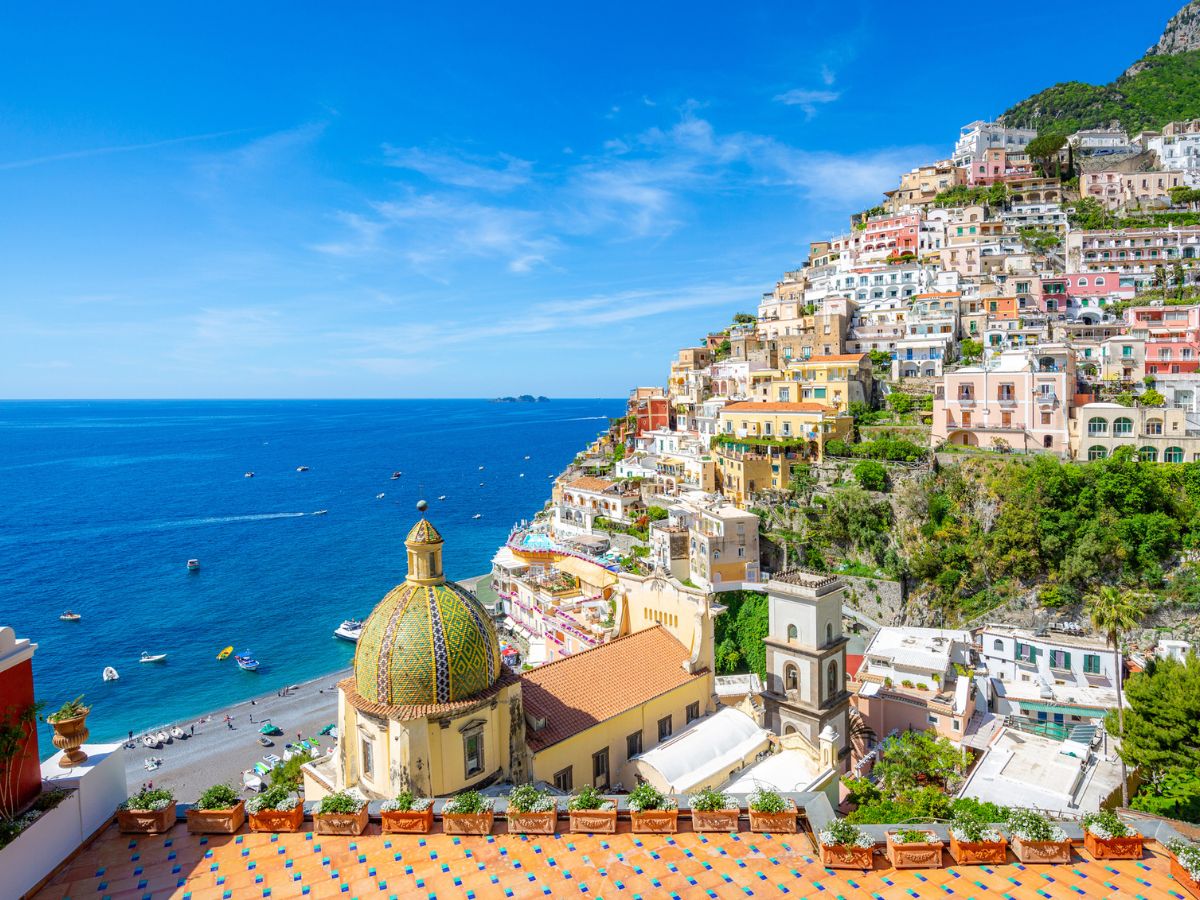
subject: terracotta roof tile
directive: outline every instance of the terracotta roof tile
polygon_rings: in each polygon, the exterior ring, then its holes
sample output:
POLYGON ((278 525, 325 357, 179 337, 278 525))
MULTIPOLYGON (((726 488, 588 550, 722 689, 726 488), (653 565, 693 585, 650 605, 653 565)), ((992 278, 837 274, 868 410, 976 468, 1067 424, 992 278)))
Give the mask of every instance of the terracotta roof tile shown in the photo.
POLYGON ((706 676, 707 668, 690 673, 681 668, 691 653, 662 626, 654 626, 521 674, 523 700, 528 719, 545 719, 546 725, 540 730, 527 729, 527 742, 534 752, 554 744, 687 683, 706 676))
POLYGON ((836 408, 816 403, 794 402, 768 402, 740 401, 725 406, 720 412, 821 412, 831 414, 837 413, 836 408))
POLYGON ((603 491, 615 486, 617 482, 592 476, 584 476, 567 483, 566 487, 572 487, 580 490, 593 491, 603 491))

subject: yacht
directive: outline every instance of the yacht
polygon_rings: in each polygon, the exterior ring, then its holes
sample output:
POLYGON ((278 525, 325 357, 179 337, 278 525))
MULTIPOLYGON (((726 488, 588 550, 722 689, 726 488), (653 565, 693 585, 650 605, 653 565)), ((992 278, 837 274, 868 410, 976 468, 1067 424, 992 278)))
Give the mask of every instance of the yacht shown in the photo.
POLYGON ((81 620, 81 615, 70 610, 67 610, 59 616, 59 620, 67 622, 77 622, 81 620))
POLYGON ((317 516, 326 515, 329 511, 326 509, 320 509, 322 510, 317 510, 312 513, 312 515, 317 516))
POLYGON ((167 657, 167 653, 151 654, 149 652, 143 651, 139 661, 141 663, 155 663, 164 661, 167 657))
POLYGON ((194 558, 188 560, 186 566, 189 571, 194 571, 199 570, 200 566, 199 560, 194 558))
POLYGON ((472 516, 472 520, 473 519, 477 520, 482 518, 482 515, 477 513, 472 516))
POLYGON ((245 671, 254 671, 258 669, 260 664, 258 660, 251 656, 248 650, 244 650, 241 654, 235 654, 234 658, 239 668, 245 671))
POLYGON ((358 641, 365 623, 355 618, 343 621, 339 627, 333 632, 334 636, 353 643, 358 641))

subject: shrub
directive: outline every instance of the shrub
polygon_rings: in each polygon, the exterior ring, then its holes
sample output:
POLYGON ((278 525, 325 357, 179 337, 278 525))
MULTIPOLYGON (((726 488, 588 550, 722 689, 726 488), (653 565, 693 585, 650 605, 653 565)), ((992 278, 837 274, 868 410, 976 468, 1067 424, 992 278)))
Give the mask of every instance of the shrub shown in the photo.
POLYGON ((852 472, 861 487, 867 490, 879 492, 886 491, 888 486, 888 476, 887 469, 879 462, 872 460, 862 460, 854 465, 852 472))
POLYGON ((54 723, 76 718, 83 715, 88 712, 90 708, 83 704, 83 694, 73 700, 65 702, 58 710, 46 716, 45 720, 49 723, 54 723))
POLYGON ((615 808, 615 803, 607 799, 593 785, 586 785, 568 800, 568 809, 576 811, 595 810, 610 810, 615 808))
POLYGON ((1041 814, 1029 809, 1011 809, 1004 820, 1011 833, 1025 841, 1037 842, 1056 841, 1066 840, 1066 835, 1062 828, 1053 824, 1041 814))
POLYGON ((778 792, 763 788, 758 788, 755 792, 749 795, 748 800, 749 807, 752 811, 768 814, 774 814, 786 812, 790 809, 787 802, 778 792))
POLYGON ((201 810, 224 810, 233 808, 239 801, 239 795, 232 787, 226 784, 219 784, 208 788, 200 794, 195 807, 201 810))
POLYGON ((713 812, 740 808, 737 800, 729 795, 710 788, 706 788, 690 796, 689 801, 691 809, 701 812, 713 812))
POLYGON ((298 791, 302 783, 301 767, 313 759, 311 752, 305 752, 296 754, 286 761, 281 761, 270 771, 271 786, 279 785, 291 791, 298 791))
POLYGON ((923 830, 913 829, 901 829, 893 833, 893 842, 899 844, 916 844, 927 843, 934 840, 930 833, 923 830))
POLYGON ((482 814, 492 810, 494 801, 481 795, 478 791, 468 790, 459 794, 444 804, 443 811, 455 814, 482 814))
POLYGON ((323 814, 341 814, 348 815, 358 813, 366 804, 366 800, 355 796, 345 791, 330 793, 321 799, 317 812, 323 814))
POLYGON ((817 835, 821 844, 825 846, 847 846, 870 847, 874 846, 874 840, 858 827, 843 819, 835 819, 817 835))
POLYGON ((649 783, 639 784, 628 796, 627 803, 630 809, 636 811, 663 810, 675 809, 676 805, 674 800, 666 797, 649 783))
POLYGON ((381 806, 381 810, 387 812, 425 812, 432 804, 432 800, 425 798, 416 798, 411 791, 407 790, 400 793, 393 799, 385 801, 381 806))
POLYGON ((125 810, 144 811, 160 811, 166 808, 174 799, 173 794, 170 790, 160 788, 143 790, 129 797, 120 807, 125 810))
POLYGON ((508 797, 508 805, 510 810, 520 813, 543 812, 549 812, 557 810, 557 803, 546 790, 541 790, 532 784, 526 784, 513 788, 508 797))
POLYGON ((252 813, 257 813, 265 811, 292 811, 300 801, 299 795, 286 786, 281 784, 274 784, 265 791, 251 798, 247 803, 247 810, 252 813))
POLYGON ((1111 810, 1102 810, 1086 814, 1082 819, 1082 827, 1097 837, 1103 839, 1115 837, 1135 836, 1139 833, 1127 825, 1111 810))
POLYGON ((966 812, 956 813, 949 826, 950 832, 960 841, 969 843, 996 842, 1003 840, 1002 835, 977 816, 966 812))

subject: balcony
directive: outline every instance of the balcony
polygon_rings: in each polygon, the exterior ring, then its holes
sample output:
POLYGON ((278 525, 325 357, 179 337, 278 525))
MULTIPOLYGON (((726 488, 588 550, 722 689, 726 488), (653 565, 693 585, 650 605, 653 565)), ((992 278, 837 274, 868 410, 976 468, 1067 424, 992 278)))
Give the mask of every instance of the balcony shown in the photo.
POLYGON ((975 406, 976 402, 976 398, 972 395, 960 395, 956 398, 956 402, 961 406, 970 408, 975 406))
POLYGON ((1039 393, 1037 396, 1037 403, 1041 406, 1052 406, 1056 404, 1058 400, 1056 392, 1050 391, 1052 392, 1039 393))

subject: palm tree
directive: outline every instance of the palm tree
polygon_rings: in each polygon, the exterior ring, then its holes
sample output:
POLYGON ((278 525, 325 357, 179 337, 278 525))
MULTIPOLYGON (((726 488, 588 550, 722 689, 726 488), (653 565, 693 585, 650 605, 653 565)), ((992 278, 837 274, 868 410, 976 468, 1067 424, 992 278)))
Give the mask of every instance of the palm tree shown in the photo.
MULTIPOLYGON (((1123 666, 1119 646, 1120 637, 1137 626, 1146 612, 1146 601, 1144 597, 1127 590, 1119 590, 1115 587, 1106 585, 1102 587, 1088 599, 1087 610, 1093 626, 1105 635, 1117 658, 1116 689, 1118 725, 1119 736, 1123 741, 1124 727, 1122 692, 1123 666)), ((1121 755, 1121 781, 1122 805, 1127 807, 1129 803, 1126 764, 1121 755)))

